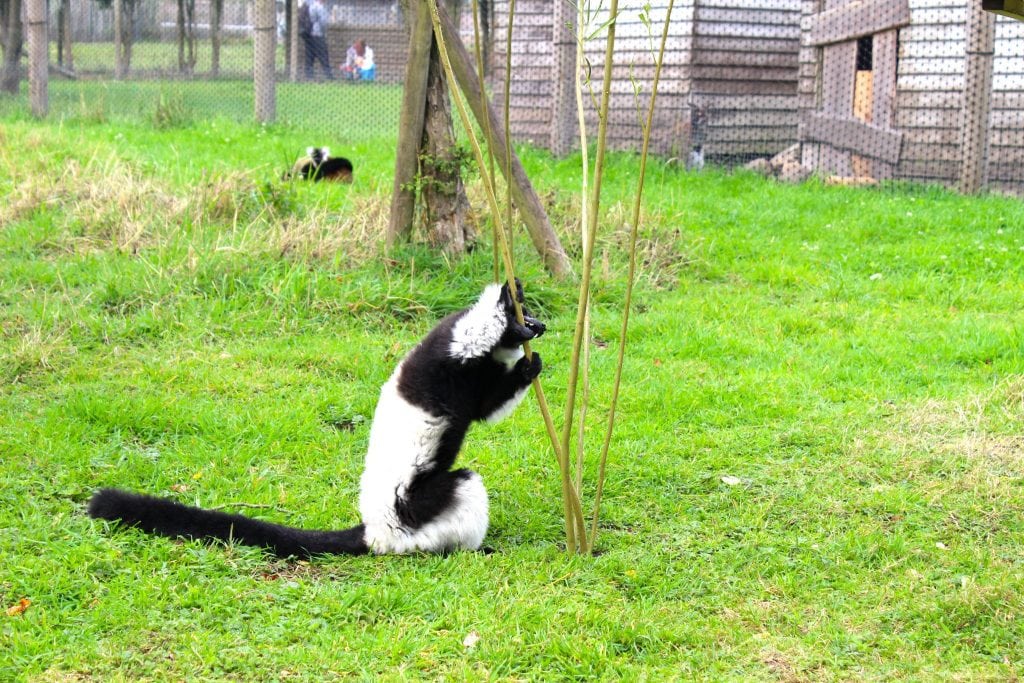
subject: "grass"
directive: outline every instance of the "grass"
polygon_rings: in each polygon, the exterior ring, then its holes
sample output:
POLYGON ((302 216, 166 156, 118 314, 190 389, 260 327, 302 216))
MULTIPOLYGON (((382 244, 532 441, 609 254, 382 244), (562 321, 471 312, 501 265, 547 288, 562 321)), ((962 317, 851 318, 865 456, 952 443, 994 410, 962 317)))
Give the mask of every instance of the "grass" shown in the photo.
MULTIPOLYGON (((133 42, 131 70, 146 73, 158 72, 172 76, 178 73, 178 56, 176 38, 162 42, 148 40, 133 42)), ((75 70, 81 73, 98 73, 113 74, 115 63, 114 42, 74 43, 73 52, 75 70)), ((247 74, 251 76, 253 55, 251 40, 228 40, 221 45, 220 73, 239 75, 244 78, 247 74)), ((212 59, 212 47, 209 39, 197 40, 195 74, 204 75, 210 71, 212 59)), ((278 45, 276 60, 279 68, 283 69, 286 60, 284 45, 278 45)), ((50 46, 50 58, 53 63, 57 63, 57 45, 54 41, 50 46)))
MULTIPOLYGON (((160 126, 161 112, 170 107, 176 111, 175 124, 202 123, 205 131, 212 122, 230 130, 223 137, 225 143, 242 143, 231 133, 238 123, 247 124, 243 130, 247 135, 253 119, 253 85, 251 81, 99 81, 55 81, 50 84, 50 119, 76 125, 96 123, 129 124, 127 131, 113 130, 112 135, 134 133, 141 123, 160 126)), ((283 130, 293 132, 292 138, 306 135, 302 148, 310 144, 309 135, 316 135, 337 147, 370 140, 381 143, 392 138, 397 127, 401 95, 400 85, 337 83, 280 83, 277 87, 277 122, 283 130)), ((23 83, 21 98, 0 97, 0 120, 31 121, 27 100, 27 84, 23 83)), ((221 151, 204 145, 202 153, 206 156, 221 151)), ((166 158, 175 169, 181 159, 166 158)), ((296 153, 289 147, 288 157, 296 153)), ((242 152, 247 161, 253 157, 242 152)))
MULTIPOLYGON (((927 188, 880 191, 779 185, 745 174, 687 174, 661 164, 652 170, 644 225, 643 264, 597 558, 572 558, 563 553, 558 479, 536 406, 527 401, 506 423, 472 430, 462 460, 483 474, 492 496, 491 554, 273 561, 255 549, 180 543, 107 528, 84 517, 82 504, 97 486, 115 485, 211 506, 258 505, 242 512, 307 527, 337 527, 355 522, 358 479, 376 393, 400 356, 442 315, 470 301, 490 273, 489 245, 452 264, 414 244, 384 257, 380 250, 393 158, 392 128, 357 125, 343 135, 358 169, 353 186, 288 186, 275 180, 310 134, 300 124, 257 128, 219 119, 156 129, 145 112, 135 121, 113 110, 107 121, 75 116, 41 124, 8 110, 0 131, 0 295, 0 606, 33 601, 22 616, 0 616, 0 679, 34 681, 431 679, 604 680, 1014 680, 1024 660, 1024 565, 1021 558, 1024 434, 1024 209, 1018 200, 970 199, 927 188)), ((635 158, 617 154, 609 161, 595 324, 593 416, 607 399, 625 264, 621 252, 635 158)), ((550 331, 536 346, 545 358, 545 385, 555 406, 562 401, 576 285, 549 281, 521 238, 516 260, 550 331)), ((575 162, 523 149, 524 162, 575 254, 575 162)))

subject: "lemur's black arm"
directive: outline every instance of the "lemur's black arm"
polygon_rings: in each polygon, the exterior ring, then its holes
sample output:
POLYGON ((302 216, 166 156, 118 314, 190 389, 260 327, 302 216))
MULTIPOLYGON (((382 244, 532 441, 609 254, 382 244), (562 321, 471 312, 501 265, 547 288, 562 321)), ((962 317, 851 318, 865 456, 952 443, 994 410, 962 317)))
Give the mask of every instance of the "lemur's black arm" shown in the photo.
POLYGON ((541 372, 543 364, 539 353, 534 352, 531 360, 524 357, 520 359, 510 372, 502 374, 481 399, 479 419, 489 419, 493 414, 504 406, 521 390, 525 389, 541 372))

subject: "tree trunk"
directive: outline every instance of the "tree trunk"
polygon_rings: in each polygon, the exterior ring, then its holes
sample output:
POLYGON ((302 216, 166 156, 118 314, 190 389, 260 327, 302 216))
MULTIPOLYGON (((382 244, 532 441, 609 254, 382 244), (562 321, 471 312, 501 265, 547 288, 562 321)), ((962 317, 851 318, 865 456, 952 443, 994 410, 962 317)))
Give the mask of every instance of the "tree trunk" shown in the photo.
POLYGON ((177 40, 178 64, 179 73, 185 73, 185 4, 186 0, 177 0, 177 11, 176 18, 177 40))
POLYGON ((222 37, 223 11, 223 6, 224 0, 212 0, 211 5, 211 76, 216 77, 219 75, 220 67, 220 56, 222 37))
POLYGON ((420 188, 428 240, 433 247, 451 255, 463 254, 473 244, 474 232, 468 218, 469 203, 461 176, 461 155, 455 143, 450 101, 436 41, 431 49, 424 128, 420 159, 420 188))
POLYGON ((28 31, 29 65, 29 95, 31 110, 34 116, 41 118, 46 116, 49 107, 48 92, 49 57, 48 50, 48 16, 46 0, 27 0, 26 22, 28 31))
POLYGON ((0 92, 18 95, 20 79, 20 60, 23 49, 24 41, 23 23, 21 19, 22 7, 22 0, 4 0, 0 5, 5 10, 2 17, 3 23, 3 59, 0 68, 0 92))
POLYGON ((289 69, 288 70, 290 81, 295 82, 299 80, 300 57, 299 49, 300 45, 297 24, 298 0, 288 0, 288 4, 287 14, 289 23, 288 30, 287 52, 289 69))
POLYGON ((71 0, 61 0, 58 17, 58 64, 67 71, 74 71, 72 23, 71 12, 71 0))
POLYGON ((126 71, 124 63, 124 0, 113 0, 113 31, 115 54, 115 78, 121 80, 126 75, 126 71))
MULTIPOLYGON (((513 200, 536 248, 550 271, 558 278, 571 273, 571 264, 541 204, 513 148, 510 161, 512 177, 506 179, 511 185, 513 200)), ((490 137, 488 143, 494 151, 498 168, 504 173, 506 168, 505 139, 502 123, 489 100, 482 101, 482 88, 471 57, 461 41, 458 30, 446 13, 440 12, 441 28, 448 48, 454 75, 477 122, 482 122, 486 116, 490 124, 490 137)))
POLYGON ((404 0, 402 4, 409 39, 399 124, 387 241, 390 246, 400 239, 407 239, 412 231, 416 205, 415 180, 419 172, 418 160, 423 134, 427 86, 430 69, 430 56, 433 43, 433 32, 428 3, 423 0, 411 8, 408 0, 404 0))
POLYGON ((132 58, 132 52, 134 37, 134 22, 135 10, 137 6, 137 0, 125 0, 123 23, 122 49, 123 53, 124 68, 124 72, 126 76, 130 73, 132 58))
POLYGON ((185 0, 185 23, 187 56, 185 73, 190 76, 194 74, 195 66, 197 61, 196 46, 195 2, 195 0, 185 0))
POLYGON ((254 110, 256 121, 260 123, 268 123, 274 121, 276 114, 275 54, 276 46, 276 21, 275 0, 256 0, 254 16, 253 63, 254 95, 254 110))

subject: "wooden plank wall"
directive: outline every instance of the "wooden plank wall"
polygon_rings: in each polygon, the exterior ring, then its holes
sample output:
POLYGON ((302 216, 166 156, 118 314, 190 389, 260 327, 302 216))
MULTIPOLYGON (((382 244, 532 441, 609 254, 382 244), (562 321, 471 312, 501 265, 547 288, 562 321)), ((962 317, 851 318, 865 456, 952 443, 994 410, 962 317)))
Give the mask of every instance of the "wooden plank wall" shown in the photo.
POLYGON ((797 141, 799 115, 798 110, 798 89, 801 28, 801 0, 698 0, 694 18, 693 56, 691 62, 691 89, 694 102, 707 108, 707 124, 705 152, 709 157, 731 157, 741 159, 773 155, 797 141))
MULTIPOLYGON (((703 140, 706 157, 771 155, 797 140, 797 88, 800 35, 800 0, 677 0, 669 35, 651 146, 657 153, 687 157, 692 141, 703 140), (693 130, 690 102, 706 108, 705 130, 693 130)), ((518 0, 513 42, 512 121, 517 139, 546 145, 552 93, 551 0, 518 0)), ((640 137, 633 81, 641 87, 641 107, 645 107, 654 73, 652 48, 656 50, 668 0, 651 1, 651 30, 640 20, 639 11, 645 0, 621 0, 610 106, 609 145, 618 149, 638 149, 640 137)), ((507 0, 498 0, 496 7, 493 89, 499 99, 503 88, 507 0)), ((586 49, 597 99, 603 65, 604 37, 601 33, 588 42, 586 49)), ((586 121, 592 137, 596 133, 597 119, 591 106, 586 121)))
POLYGON ((1024 23, 1005 17, 997 16, 990 132, 988 158, 988 177, 990 189, 1024 194, 1024 23))
POLYGON ((902 154, 895 177, 925 182, 954 183, 958 176, 962 97, 964 81, 966 28, 966 0, 910 0, 911 25, 900 31, 896 111, 894 125, 905 132, 902 154))
MULTIPOLYGON (((966 0, 910 0, 912 25, 900 33, 900 63, 897 84, 897 103, 896 124, 907 132, 897 177, 926 182, 955 183, 959 175, 962 96, 966 38, 966 0)), ((1024 34, 1024 25, 1006 17, 996 17, 996 38, 987 177, 994 188, 1024 191, 1024 175, 1020 172, 1024 158, 1024 34)))
MULTIPOLYGON (((516 139, 542 146, 548 145, 553 93, 552 0, 517 0, 513 36, 510 120, 516 139)), ((639 16, 644 0, 621 0, 610 103, 608 143, 611 149, 638 149, 641 137, 631 76, 640 87, 643 108, 650 91, 654 73, 652 47, 656 50, 667 7, 667 0, 651 1, 651 36, 639 16)), ((688 139, 689 111, 686 100, 689 93, 689 55, 693 0, 676 0, 659 90, 652 148, 661 154, 686 153, 679 140, 688 139)), ((597 130, 596 102, 600 99, 605 33, 601 32, 588 41, 585 51, 593 83, 585 89, 586 121, 590 140, 595 139, 597 130)), ((494 51, 491 84, 497 102, 503 102, 508 0, 497 0, 495 7, 494 51)), ((608 17, 606 11, 594 19, 591 25, 598 26, 608 17)))
MULTIPOLYGON (((514 139, 540 146, 547 146, 551 116, 553 55, 552 50, 552 0, 517 0, 513 29, 512 66, 513 77, 510 84, 510 118, 514 139)), ((498 0, 494 5, 493 50, 490 84, 494 100, 500 113, 503 106, 506 57, 506 44, 508 32, 508 0, 498 0)))
MULTIPOLYGON (((638 117, 638 107, 646 117, 655 68, 655 62, 668 5, 667 0, 651 0, 650 31, 639 18, 645 0, 620 0, 609 111, 608 144, 610 149, 639 149, 642 137, 638 117), (640 87, 639 100, 634 95, 634 82, 640 87)), ((691 137, 689 104, 694 0, 677 0, 673 11, 651 137, 651 149, 656 153, 686 158, 689 154, 691 137)), ((591 65, 594 97, 585 94, 586 104, 599 101, 604 65, 606 33, 601 32, 585 45, 585 54, 591 65)), ((586 120, 590 139, 596 139, 598 124, 595 107, 588 106, 586 120)), ((599 25, 608 19, 606 10, 595 19, 594 24, 599 25)))
MULTIPOLYGON (((966 34, 965 27, 967 0, 909 0, 912 24, 900 30, 898 43, 899 57, 894 125, 905 133, 901 159, 895 171, 895 178, 954 186, 959 176, 966 34)), ((997 16, 994 71, 987 170, 988 188, 1024 194, 1024 23, 997 16)), ((822 58, 820 48, 803 46, 800 53, 800 110, 815 110, 820 104, 822 58)), ((823 7, 821 0, 803 0, 802 26, 805 37, 809 28, 809 17, 823 7)), ((803 159, 806 165, 816 167, 819 161, 819 145, 804 144, 803 159)))

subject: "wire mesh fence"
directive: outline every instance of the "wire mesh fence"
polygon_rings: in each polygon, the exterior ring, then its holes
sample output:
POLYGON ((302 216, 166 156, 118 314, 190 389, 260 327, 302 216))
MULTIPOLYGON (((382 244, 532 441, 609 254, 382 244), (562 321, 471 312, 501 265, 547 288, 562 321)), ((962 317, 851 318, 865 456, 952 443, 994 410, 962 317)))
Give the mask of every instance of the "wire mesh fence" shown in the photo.
MULTIPOLYGON (((813 172, 837 183, 867 184, 890 179, 1024 194, 1024 23, 983 11, 979 0, 684 0, 675 3, 652 143, 655 150, 690 166, 748 164, 757 171, 799 181, 813 172)), ((606 6, 593 10, 580 33, 554 22, 551 0, 518 0, 512 27, 512 126, 518 138, 547 147, 557 121, 558 51, 585 34, 583 74, 599 74, 602 68, 600 27, 608 20, 606 6)), ((652 33, 664 20, 669 0, 620 2, 609 143, 622 149, 635 149, 641 136, 634 94, 649 91, 653 77, 652 33)), ((500 88, 508 31, 508 0, 496 0, 495 83, 500 88)), ((587 86, 587 126, 596 125, 592 95, 598 86, 587 86)))
MULTIPOLYGON (((935 183, 971 192, 981 189, 1024 194, 1024 22, 982 11, 980 0, 680 0, 674 4, 652 143, 655 152, 689 167, 747 165, 759 172, 798 182, 814 173, 835 183, 862 184, 889 181, 935 183)), ((250 122, 254 115, 254 37, 264 30, 272 44, 276 119, 297 126, 365 137, 395 137, 408 42, 401 3, 389 0, 277 0, 272 15, 261 19, 252 0, 57 0, 49 5, 50 102, 55 115, 107 118, 161 115, 189 119, 223 117, 250 122)), ((481 0, 478 5, 488 82, 496 101, 502 101, 511 23, 511 126, 517 140, 562 152, 578 138, 575 97, 567 96, 576 77, 576 46, 582 41, 585 124, 596 127, 596 85, 588 77, 601 72, 608 5, 594 2, 580 7, 560 0, 519 0, 511 18, 509 0, 481 0)), ((654 36, 666 16, 670 0, 620 0, 608 141, 615 149, 637 149, 640 138, 637 97, 649 92, 654 72, 654 36)), ((449 1, 467 45, 473 40, 472 3, 449 1)), ((8 14, 19 0, 2 0, 8 14)), ((5 49, 12 32, 4 29, 5 49)))

